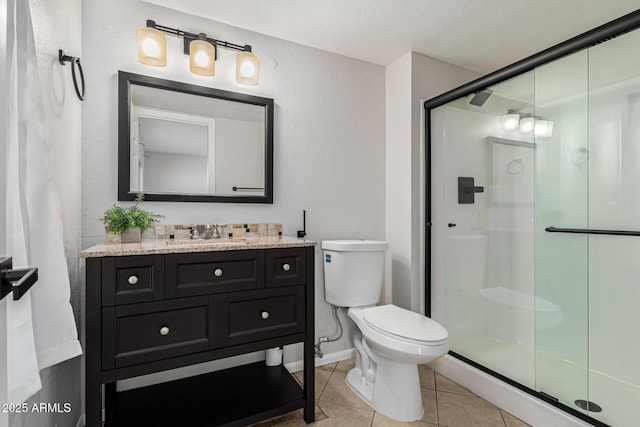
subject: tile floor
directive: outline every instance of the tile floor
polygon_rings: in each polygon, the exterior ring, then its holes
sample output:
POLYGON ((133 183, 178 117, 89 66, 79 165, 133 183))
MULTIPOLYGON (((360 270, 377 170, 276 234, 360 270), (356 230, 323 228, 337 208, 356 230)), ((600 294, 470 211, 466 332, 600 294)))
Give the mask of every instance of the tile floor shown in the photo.
MULTIPOLYGON (((392 420, 376 412, 355 394, 345 383, 345 375, 354 365, 354 358, 316 368, 315 373, 316 421, 313 425, 322 426, 347 426, 351 427, 366 426, 380 427, 413 425, 425 427, 525 427, 529 425, 496 407, 424 365, 419 366, 419 371, 425 412, 422 420, 412 423, 405 423, 392 420)), ((255 427, 290 427, 306 425, 302 417, 302 409, 292 413, 256 424, 255 427)), ((302 372, 294 374, 296 378, 302 384, 302 372)))

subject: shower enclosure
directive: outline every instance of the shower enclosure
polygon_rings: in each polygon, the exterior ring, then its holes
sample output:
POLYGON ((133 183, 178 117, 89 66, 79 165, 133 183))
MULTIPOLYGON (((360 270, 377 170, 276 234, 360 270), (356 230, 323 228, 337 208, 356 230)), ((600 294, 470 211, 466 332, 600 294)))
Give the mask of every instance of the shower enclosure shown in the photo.
POLYGON ((640 417, 640 53, 640 12, 636 12, 528 59, 427 102, 428 185, 427 208, 428 295, 432 316, 447 328, 453 355, 595 425, 636 426, 640 417))

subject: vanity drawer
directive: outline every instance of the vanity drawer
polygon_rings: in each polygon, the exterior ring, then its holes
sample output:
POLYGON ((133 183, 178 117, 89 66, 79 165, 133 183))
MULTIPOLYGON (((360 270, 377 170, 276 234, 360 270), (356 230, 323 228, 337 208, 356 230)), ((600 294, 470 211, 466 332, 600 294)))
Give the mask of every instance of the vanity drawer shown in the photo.
POLYGON ((225 294, 220 296, 220 313, 221 345, 233 345, 297 333, 304 331, 304 287, 298 286, 225 294))
POLYGON ((169 301, 138 304, 116 307, 107 307, 103 309, 103 369, 113 369, 207 350, 215 344, 215 326, 213 318, 217 309, 217 297, 195 297, 169 301))
POLYGON ((283 248, 279 249, 273 249, 266 252, 266 287, 275 287, 282 286, 301 285, 306 283, 306 254, 304 249, 296 248, 283 248))
POLYGON ((166 294, 168 298, 201 295, 255 289, 263 282, 264 274, 264 252, 253 250, 242 250, 238 251, 232 251, 180 254, 172 254, 167 256, 166 277, 166 294))
POLYGON ((127 304, 160 300, 164 299, 164 257, 154 255, 145 255, 143 256, 115 257, 103 258, 102 263, 102 305, 107 306, 127 304))

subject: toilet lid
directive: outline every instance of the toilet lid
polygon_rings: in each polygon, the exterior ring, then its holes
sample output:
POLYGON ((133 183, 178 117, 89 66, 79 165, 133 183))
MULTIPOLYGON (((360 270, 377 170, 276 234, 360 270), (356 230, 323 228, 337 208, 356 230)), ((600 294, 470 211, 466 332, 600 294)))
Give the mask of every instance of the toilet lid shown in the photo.
POLYGON ((422 315, 396 306, 391 304, 368 308, 363 310, 363 318, 369 325, 381 331, 397 336, 417 341, 428 342, 439 342, 447 339, 448 335, 446 329, 432 319, 422 315))

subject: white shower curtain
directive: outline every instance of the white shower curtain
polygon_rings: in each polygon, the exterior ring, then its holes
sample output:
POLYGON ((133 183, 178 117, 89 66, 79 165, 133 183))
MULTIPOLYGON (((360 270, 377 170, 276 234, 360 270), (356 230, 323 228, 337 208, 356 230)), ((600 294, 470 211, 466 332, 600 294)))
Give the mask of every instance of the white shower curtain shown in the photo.
POLYGON ((1 165, 5 170, 6 191, 0 193, 4 198, 1 208, 5 210, 5 222, 3 235, 5 255, 13 257, 14 268, 39 267, 39 281, 18 302, 7 298, 6 321, 1 327, 6 327, 7 339, 8 402, 23 402, 41 388, 39 370, 82 354, 70 301, 70 284, 65 256, 60 202, 54 180, 45 120, 45 116, 37 65, 34 39, 28 0, 6 0, 7 13, 6 38, 6 60, 4 64, 7 78, 0 82, 4 86, 1 93, 6 94, 8 109, 2 128, 4 140, 1 165))

